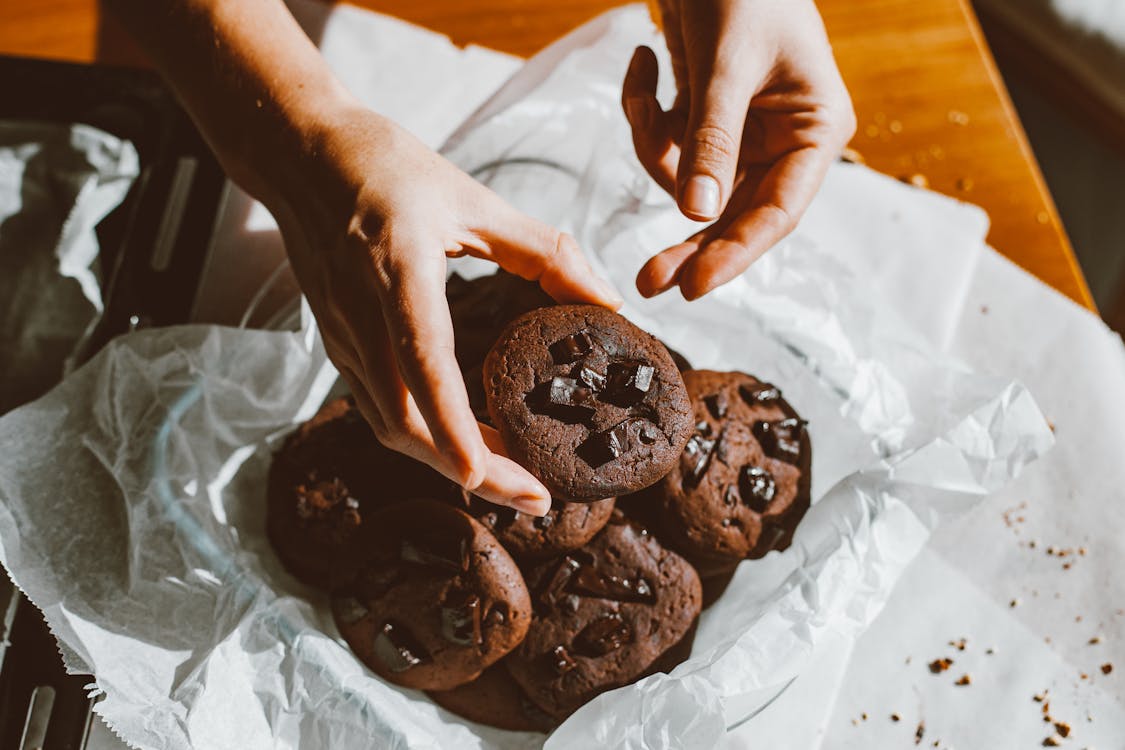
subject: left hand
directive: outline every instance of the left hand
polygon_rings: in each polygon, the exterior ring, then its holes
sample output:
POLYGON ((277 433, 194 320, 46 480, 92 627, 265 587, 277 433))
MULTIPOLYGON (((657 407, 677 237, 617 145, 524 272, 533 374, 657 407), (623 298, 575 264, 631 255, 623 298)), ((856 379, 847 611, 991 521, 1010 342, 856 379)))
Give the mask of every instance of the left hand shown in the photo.
POLYGON ((653 51, 645 46, 637 48, 624 81, 622 104, 631 127, 637 155, 649 174, 676 200, 682 212, 691 219, 714 223, 650 259, 638 274, 637 289, 649 298, 678 285, 684 297, 692 301, 736 277, 792 230, 819 188, 827 170, 854 133, 856 121, 848 94, 836 66, 822 21, 812 0, 660 0, 664 32, 671 53, 678 94, 672 108, 663 112, 655 96, 659 68, 653 51))

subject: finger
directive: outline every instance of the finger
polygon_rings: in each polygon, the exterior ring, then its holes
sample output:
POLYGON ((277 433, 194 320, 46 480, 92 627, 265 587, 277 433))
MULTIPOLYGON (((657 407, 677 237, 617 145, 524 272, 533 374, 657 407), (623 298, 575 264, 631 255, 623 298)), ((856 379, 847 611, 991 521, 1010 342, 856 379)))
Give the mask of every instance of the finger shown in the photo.
POLYGON ((659 69, 655 53, 647 46, 639 46, 635 51, 624 80, 622 92, 622 106, 631 128, 634 147, 639 160, 650 176, 669 194, 675 195, 675 175, 680 156, 679 145, 673 133, 673 115, 663 111, 656 97, 659 69))
POLYGON ((624 301, 620 294, 608 281, 596 274, 572 237, 515 209, 493 193, 486 191, 476 212, 479 219, 474 230, 486 243, 486 247, 470 249, 473 255, 493 260, 506 270, 529 280, 537 281, 547 293, 560 302, 591 303, 617 310, 624 301))
MULTIPOLYGON (((472 492, 492 503, 512 508, 520 512, 541 516, 547 513, 551 505, 550 495, 546 488, 519 465, 502 455, 490 452, 486 458, 485 478, 472 492)), ((360 411, 372 426, 378 437, 383 430, 383 420, 374 401, 364 388, 362 380, 351 370, 346 368, 339 371, 348 384, 360 411)), ((440 455, 427 431, 413 443, 413 449, 403 452, 413 458, 429 465, 448 477, 447 467, 440 460, 440 455)), ((483 439, 495 447, 500 441, 498 433, 484 425, 480 425, 483 439), (491 431, 492 436, 484 435, 486 430, 491 431)))
MULTIPOLYGON (((380 263, 380 271, 386 278, 377 287, 387 332, 398 370, 434 441, 435 449, 450 465, 453 479, 470 490, 476 487, 485 479, 487 450, 481 437, 454 354, 454 335, 444 290, 444 256, 402 253, 380 263)), ((386 360, 376 366, 386 370, 386 360)))
POLYGON ((830 148, 808 147, 791 152, 780 158, 758 183, 746 183, 729 208, 733 218, 718 236, 706 242, 681 268, 678 282, 685 298, 693 301, 739 275, 763 254, 790 233, 814 196, 834 156, 830 148))
POLYGON ((747 55, 730 53, 716 47, 714 61, 707 65, 696 65, 691 72, 692 82, 690 108, 677 171, 677 201, 684 215, 696 220, 709 221, 719 218, 731 195, 750 101, 765 74, 759 65, 746 63, 747 55))
POLYGON ((650 258, 638 272, 636 284, 638 290, 645 298, 651 298, 668 290, 677 284, 683 266, 691 256, 697 252, 701 245, 701 240, 694 237, 669 248, 650 258))

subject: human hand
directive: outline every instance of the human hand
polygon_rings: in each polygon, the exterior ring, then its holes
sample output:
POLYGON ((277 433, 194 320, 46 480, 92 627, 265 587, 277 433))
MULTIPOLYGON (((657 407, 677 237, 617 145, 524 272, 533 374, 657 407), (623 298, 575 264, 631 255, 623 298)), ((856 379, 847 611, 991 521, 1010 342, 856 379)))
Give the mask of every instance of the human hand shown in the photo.
POLYGON ((855 117, 846 88, 836 67, 822 21, 812 0, 660 0, 664 33, 671 54, 678 93, 672 108, 663 112, 655 96, 659 68, 653 51, 646 47, 637 48, 625 78, 621 101, 632 130, 637 155, 649 174, 676 200, 682 212, 691 219, 715 223, 649 259, 637 276, 638 291, 651 298, 678 285, 686 299, 696 299, 737 276, 793 229, 821 184, 827 170, 855 131, 855 117))
POLYGON ((474 418, 454 353, 453 330, 445 294, 446 258, 466 254, 494 261, 508 271, 538 282, 555 300, 618 307, 622 301, 609 284, 597 278, 571 237, 520 213, 395 124, 359 106, 349 106, 318 124, 313 135, 303 137, 298 163, 274 182, 272 209, 278 219, 295 273, 315 315, 329 356, 351 388, 358 405, 382 443, 425 462, 484 499, 540 516, 551 506, 549 492, 524 469, 503 455, 499 434, 474 418))

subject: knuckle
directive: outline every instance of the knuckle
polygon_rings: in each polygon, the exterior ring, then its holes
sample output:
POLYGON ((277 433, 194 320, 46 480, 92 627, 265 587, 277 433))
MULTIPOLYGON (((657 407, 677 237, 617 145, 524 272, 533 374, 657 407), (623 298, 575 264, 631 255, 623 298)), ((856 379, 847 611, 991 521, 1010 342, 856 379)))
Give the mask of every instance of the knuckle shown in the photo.
POLYGON ((705 124, 695 129, 692 135, 692 143, 694 156, 697 163, 701 163, 707 166, 721 166, 738 155, 738 141, 727 129, 721 126, 710 124, 705 124))
POLYGON ((775 227, 782 235, 787 235, 794 229, 797 223, 797 218, 793 213, 784 206, 775 202, 770 202, 761 205, 760 209, 764 222, 771 226, 775 227))

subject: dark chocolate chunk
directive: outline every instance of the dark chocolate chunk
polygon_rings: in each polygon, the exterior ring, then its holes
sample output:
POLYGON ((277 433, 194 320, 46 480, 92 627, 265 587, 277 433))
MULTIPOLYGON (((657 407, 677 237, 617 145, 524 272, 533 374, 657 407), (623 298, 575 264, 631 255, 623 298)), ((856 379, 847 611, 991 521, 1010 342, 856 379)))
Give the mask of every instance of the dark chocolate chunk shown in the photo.
POLYGON ((562 644, 553 648, 549 655, 553 671, 560 676, 569 672, 577 666, 577 664, 570 655, 567 650, 562 644))
POLYGON ((554 522, 554 517, 549 514, 548 515, 537 517, 533 520, 533 524, 537 529, 545 530, 551 527, 554 522))
POLYGON ((619 457, 631 448, 633 435, 641 444, 650 445, 655 442, 659 434, 657 428, 645 419, 638 417, 628 417, 610 428, 591 435, 579 447, 576 453, 592 466, 600 466, 619 457))
POLYGON ((712 426, 706 421, 701 421, 696 423, 695 428, 696 432, 705 437, 708 437, 712 435, 712 426))
POLYGON ((742 468, 739 474, 738 486, 742 502, 756 512, 761 513, 766 511, 776 492, 776 483, 771 473, 762 467, 746 465, 742 468))
POLYGON ((564 592, 572 576, 579 570, 581 566, 578 560, 568 555, 563 557, 555 571, 545 583, 539 592, 537 597, 540 603, 550 606, 555 604, 559 598, 564 592))
POLYGON ((386 621, 375 637, 373 645, 375 655, 393 672, 404 672, 417 665, 429 659, 429 655, 409 634, 405 629, 391 621, 386 621))
POLYGON ((719 420, 724 418, 727 412, 728 406, 726 396, 723 392, 712 394, 703 397, 703 401, 707 409, 714 419, 719 420))
POLYGON ((629 624, 624 621, 619 613, 612 613, 600 617, 594 620, 583 629, 576 637, 575 644, 581 652, 588 656, 599 657, 609 653, 632 641, 633 637, 633 631, 629 624))
POLYGON ((758 383, 752 386, 748 385, 739 385, 739 392, 740 395, 746 403, 752 406, 757 405, 767 405, 777 402, 781 397, 781 391, 775 386, 768 383, 758 383))
POLYGON ((479 597, 474 594, 456 591, 451 593, 441 608, 442 635, 448 641, 459 646, 482 645, 481 628, 481 602, 479 597))
POLYGON ((545 412, 563 421, 574 421, 583 422, 587 420, 595 413, 594 396, 593 391, 573 378, 561 377, 555 377, 546 385, 545 402, 545 412))
POLYGON ((694 434, 688 441, 681 456, 681 462, 684 485, 689 488, 696 487, 708 470, 717 441, 694 434))
POLYGON ((623 406, 629 406, 642 400, 652 387, 655 374, 655 370, 652 366, 640 363, 611 363, 608 368, 606 388, 604 394, 610 402, 623 406))
POLYGON ((596 393, 601 392, 606 387, 606 376, 596 370, 586 362, 582 362, 574 375, 577 380, 596 393))
POLYGON ((571 580, 570 590, 586 596, 609 599, 622 602, 651 603, 655 601, 655 594, 649 582, 641 576, 631 579, 602 573, 590 567, 583 567, 571 580))
POLYGON ((800 441, 806 423, 802 420, 794 418, 787 418, 782 420, 770 421, 756 421, 751 430, 758 440, 767 456, 796 465, 800 458, 801 445, 800 441))
POLYGON ((402 539, 400 556, 403 561, 440 569, 453 573, 469 570, 469 560, 467 540, 463 538, 452 539, 433 536, 427 539, 402 539))
POLYGON ((580 331, 569 335, 551 345, 549 349, 553 359, 558 364, 566 364, 577 360, 590 352, 593 348, 593 341, 586 331, 580 331))

